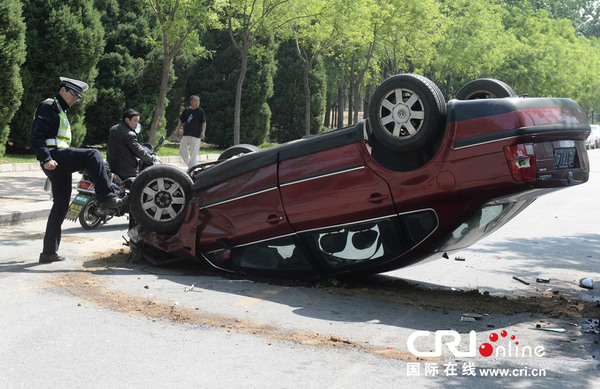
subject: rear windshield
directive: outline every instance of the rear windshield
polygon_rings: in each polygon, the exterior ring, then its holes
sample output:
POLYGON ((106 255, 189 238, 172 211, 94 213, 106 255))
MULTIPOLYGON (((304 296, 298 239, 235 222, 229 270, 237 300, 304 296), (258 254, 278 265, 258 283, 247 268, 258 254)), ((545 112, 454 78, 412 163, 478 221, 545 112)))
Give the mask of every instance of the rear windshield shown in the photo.
POLYGON ((455 229, 447 239, 442 244, 441 248, 448 251, 462 249, 470 246, 500 228, 534 201, 534 199, 528 199, 519 201, 506 203, 490 203, 486 204, 480 209, 474 213, 455 229))

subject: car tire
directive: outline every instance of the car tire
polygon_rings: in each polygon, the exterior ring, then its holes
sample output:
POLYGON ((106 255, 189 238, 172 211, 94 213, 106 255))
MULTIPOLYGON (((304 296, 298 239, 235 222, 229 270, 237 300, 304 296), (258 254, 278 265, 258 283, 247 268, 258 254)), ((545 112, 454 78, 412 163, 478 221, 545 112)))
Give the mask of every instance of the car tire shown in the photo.
POLYGON ((375 91, 370 101, 369 108, 369 124, 374 135, 382 145, 393 151, 403 152, 420 150, 424 147, 431 146, 443 130, 446 111, 446 102, 437 85, 427 78, 416 74, 399 74, 386 79, 375 91))
POLYGON ((175 232, 181 225, 186 215, 188 205, 192 195, 192 180, 185 172, 171 165, 159 164, 150 167, 141 172, 132 183, 129 202, 130 211, 137 222, 144 228, 160 234, 169 234, 175 232))
POLYGON ((241 154, 245 154, 261 150, 259 148, 253 145, 247 144, 240 144, 228 148, 218 157, 217 161, 223 161, 229 159, 233 157, 241 154))
POLYGON ((92 230, 96 228, 105 221, 105 216, 100 216, 96 214, 96 210, 99 209, 99 205, 98 201, 95 196, 90 199, 81 211, 79 215, 79 221, 82 227, 87 230, 92 230))
POLYGON ((489 78, 480 78, 472 81, 463 86, 457 93, 455 98, 459 100, 467 100, 484 99, 495 98, 518 97, 515 91, 507 84, 500 80, 489 78))

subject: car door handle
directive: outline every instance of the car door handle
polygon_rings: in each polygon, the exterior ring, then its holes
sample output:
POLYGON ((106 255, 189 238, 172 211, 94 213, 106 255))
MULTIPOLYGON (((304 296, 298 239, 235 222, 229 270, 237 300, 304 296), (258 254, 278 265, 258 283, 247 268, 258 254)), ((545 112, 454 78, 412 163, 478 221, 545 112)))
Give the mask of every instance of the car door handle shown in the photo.
POLYGON ((283 217, 279 215, 276 214, 272 214, 267 217, 266 222, 270 224, 276 224, 283 220, 283 217))
POLYGON ((368 201, 372 203, 380 203, 389 198, 389 196, 387 195, 383 195, 379 193, 374 193, 369 197, 368 201))

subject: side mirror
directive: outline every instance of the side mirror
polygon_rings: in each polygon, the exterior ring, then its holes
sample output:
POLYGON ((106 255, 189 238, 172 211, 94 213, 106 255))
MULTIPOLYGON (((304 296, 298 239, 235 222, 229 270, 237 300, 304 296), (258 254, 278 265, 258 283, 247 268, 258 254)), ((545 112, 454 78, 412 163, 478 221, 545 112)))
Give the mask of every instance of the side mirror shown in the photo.
POLYGON ((165 138, 166 137, 162 136, 161 137, 158 141, 155 148, 153 149, 156 151, 162 146, 165 140, 165 138))

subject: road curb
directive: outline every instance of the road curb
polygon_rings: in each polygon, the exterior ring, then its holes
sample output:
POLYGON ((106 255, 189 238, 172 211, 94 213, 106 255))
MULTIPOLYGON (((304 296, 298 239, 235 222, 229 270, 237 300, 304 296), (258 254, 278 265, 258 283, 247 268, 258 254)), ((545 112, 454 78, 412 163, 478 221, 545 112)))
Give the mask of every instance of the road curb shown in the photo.
POLYGON ((32 221, 38 219, 46 218, 50 213, 52 202, 42 202, 45 203, 42 208, 33 210, 23 211, 12 211, 9 213, 4 213, 0 214, 0 225, 13 225, 21 223, 28 221, 32 221))
MULTIPOLYGON (((53 203, 48 197, 50 193, 42 190, 45 177, 38 163, 10 163, 8 164, 0 164, 0 173, 7 173, 2 179, 5 187, 0 189, 0 225, 13 225, 38 219, 47 218, 53 203), (36 181, 31 181, 34 176, 36 181)), ((161 163, 179 166, 185 168, 181 157, 177 156, 160 157, 161 163)), ((218 159, 219 154, 204 154, 198 156, 198 163, 213 161, 218 159)), ((79 178, 76 172, 73 177, 75 185, 79 178)), ((77 192, 74 188, 72 195, 77 192)))
MULTIPOLYGON (((36 162, 34 163, 4 163, 0 164, 0 173, 10 173, 19 172, 36 171, 40 169, 40 164, 36 162)), ((165 156, 163 157, 159 157, 162 163, 173 164, 184 164, 182 159, 178 156, 165 156)), ((203 154, 198 156, 198 163, 209 161, 213 161, 217 160, 220 154, 203 154)))

